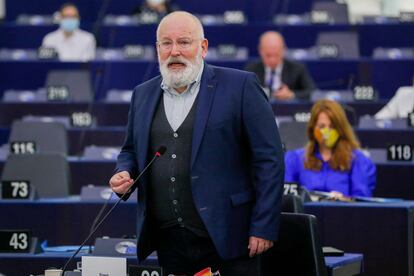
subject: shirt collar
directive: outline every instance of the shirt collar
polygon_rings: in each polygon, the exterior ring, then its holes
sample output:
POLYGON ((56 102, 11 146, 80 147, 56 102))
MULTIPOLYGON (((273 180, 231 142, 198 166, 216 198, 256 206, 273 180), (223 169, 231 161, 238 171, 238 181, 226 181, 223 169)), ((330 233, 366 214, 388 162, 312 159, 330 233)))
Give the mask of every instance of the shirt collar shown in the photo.
POLYGON ((191 88, 200 83, 202 75, 204 68, 204 61, 202 61, 202 64, 200 69, 194 81, 188 85, 186 90, 184 92, 180 93, 179 93, 174 89, 166 85, 165 86, 164 80, 162 81, 161 86, 162 90, 173 95, 178 95, 183 94, 189 92, 190 94, 194 94, 196 91, 195 89, 191 89, 191 88))
POLYGON ((60 35, 66 39, 73 39, 73 37, 77 36, 79 32, 79 28, 73 31, 72 35, 71 35, 68 37, 66 37, 65 32, 63 29, 59 28, 58 30, 60 33, 60 35))
MULTIPOLYGON (((273 70, 277 71, 275 72, 279 74, 282 72, 283 66, 283 62, 281 63, 273 70)), ((272 69, 270 67, 266 66, 265 69, 266 73, 270 74, 272 71, 272 69)))

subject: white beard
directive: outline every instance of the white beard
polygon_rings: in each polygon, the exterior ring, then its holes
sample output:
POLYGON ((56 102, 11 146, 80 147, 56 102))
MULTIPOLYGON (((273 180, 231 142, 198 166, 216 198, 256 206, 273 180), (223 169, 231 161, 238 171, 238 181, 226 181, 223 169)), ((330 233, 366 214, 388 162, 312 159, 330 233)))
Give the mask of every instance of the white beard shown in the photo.
POLYGON ((193 62, 183 57, 169 57, 166 61, 161 61, 158 54, 159 66, 163 81, 166 86, 174 88, 178 88, 185 87, 191 84, 195 80, 197 76, 200 71, 203 64, 202 53, 202 48, 200 47, 198 52, 193 62), (187 66, 183 69, 179 70, 170 70, 167 65, 172 62, 179 62, 184 64, 187 66))

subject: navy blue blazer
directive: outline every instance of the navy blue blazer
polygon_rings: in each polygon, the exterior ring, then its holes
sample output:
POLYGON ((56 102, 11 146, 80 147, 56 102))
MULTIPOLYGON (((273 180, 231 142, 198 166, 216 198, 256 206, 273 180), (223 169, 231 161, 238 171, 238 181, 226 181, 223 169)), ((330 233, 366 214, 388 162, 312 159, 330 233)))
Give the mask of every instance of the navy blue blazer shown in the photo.
MULTIPOLYGON (((220 256, 225 259, 231 259, 247 253, 248 237, 254 236, 270 240, 277 239, 284 174, 284 161, 280 138, 272 110, 255 74, 233 69, 217 67, 205 64, 198 96, 192 141, 191 170, 191 185, 194 203, 220 256)), ((155 111, 162 94, 160 86, 162 78, 158 76, 136 87, 133 94, 130 108, 125 141, 118 158, 116 171, 128 171, 134 177, 144 168, 148 161, 148 151, 151 123, 155 111)), ((138 248, 138 260, 142 262, 154 249, 153 225, 146 215, 146 195, 147 177, 143 177, 138 185, 137 226, 138 248)), ((168 148, 166 154, 159 158, 168 158, 168 148)))

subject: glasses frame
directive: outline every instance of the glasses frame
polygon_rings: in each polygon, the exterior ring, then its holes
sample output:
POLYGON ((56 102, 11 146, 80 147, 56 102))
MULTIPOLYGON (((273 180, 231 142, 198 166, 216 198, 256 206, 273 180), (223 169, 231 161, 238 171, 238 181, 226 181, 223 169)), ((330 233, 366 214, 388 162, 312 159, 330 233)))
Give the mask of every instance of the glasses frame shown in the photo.
POLYGON ((167 39, 163 41, 157 41, 156 43, 160 50, 164 51, 165 52, 171 51, 174 47, 175 44, 177 48, 177 49, 181 51, 185 51, 189 49, 190 49, 194 42, 199 40, 203 40, 205 39, 185 38, 180 38, 178 39, 174 41, 174 40, 167 39), (166 44, 166 43, 171 43, 167 45, 166 44))

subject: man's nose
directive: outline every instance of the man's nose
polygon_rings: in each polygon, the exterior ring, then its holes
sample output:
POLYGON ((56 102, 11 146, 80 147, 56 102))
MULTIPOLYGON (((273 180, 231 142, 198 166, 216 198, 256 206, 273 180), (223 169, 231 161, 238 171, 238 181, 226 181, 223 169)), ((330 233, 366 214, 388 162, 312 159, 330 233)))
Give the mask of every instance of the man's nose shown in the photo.
POLYGON ((173 56, 177 56, 181 55, 181 53, 177 43, 173 43, 171 51, 171 55, 173 56))

